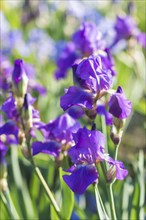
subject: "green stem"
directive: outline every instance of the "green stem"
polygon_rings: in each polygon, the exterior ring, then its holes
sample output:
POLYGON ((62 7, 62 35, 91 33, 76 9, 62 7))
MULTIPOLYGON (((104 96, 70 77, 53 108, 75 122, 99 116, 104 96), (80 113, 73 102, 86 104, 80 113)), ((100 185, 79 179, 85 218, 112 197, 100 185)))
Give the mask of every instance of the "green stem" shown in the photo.
POLYGON ((115 160, 117 160, 119 147, 120 145, 120 141, 119 144, 116 146, 114 147, 116 148, 115 153, 115 160))
POLYGON ((112 187, 113 183, 112 183, 108 185, 107 186, 108 197, 109 199, 110 207, 112 220, 116 220, 117 219, 115 207, 114 199, 112 187))
POLYGON ((12 219, 16 220, 20 219, 20 218, 14 206, 8 190, 7 188, 7 190, 1 193, 1 197, 4 204, 11 218, 12 219))
POLYGON ((107 130, 106 125, 105 116, 103 115, 101 115, 101 121, 102 127, 102 131, 105 137, 105 152, 108 153, 107 140, 107 130))
POLYGON ((95 185, 95 193, 97 208, 98 212, 98 216, 100 220, 109 220, 109 218, 104 207, 100 194, 96 183, 95 185))
POLYGON ((55 210, 59 218, 61 219, 60 213, 60 209, 53 195, 46 182, 42 174, 41 173, 40 169, 36 166, 34 161, 32 157, 31 157, 30 161, 32 165, 36 175, 37 175, 38 178, 44 189, 46 193, 46 194, 51 202, 51 203, 55 210))
POLYGON ((22 123, 22 128, 26 138, 26 143, 28 151, 29 156, 28 158, 35 172, 35 173, 44 189, 46 193, 46 194, 50 201, 56 212, 56 213, 61 220, 60 209, 53 195, 44 178, 40 170, 36 165, 33 159, 32 152, 31 153, 31 148, 30 144, 31 136, 26 134, 25 132, 25 128, 23 118, 21 113, 20 111, 20 115, 22 123))
MULTIPOLYGON (((109 184, 106 184, 106 187, 109 201, 110 205, 111 214, 112 220, 116 220, 117 219, 116 214, 115 205, 113 193, 112 186, 114 182, 113 182, 109 184)), ((102 169, 103 175, 105 179, 105 182, 107 182, 106 178, 106 174, 107 172, 106 168, 103 163, 100 163, 102 169)))

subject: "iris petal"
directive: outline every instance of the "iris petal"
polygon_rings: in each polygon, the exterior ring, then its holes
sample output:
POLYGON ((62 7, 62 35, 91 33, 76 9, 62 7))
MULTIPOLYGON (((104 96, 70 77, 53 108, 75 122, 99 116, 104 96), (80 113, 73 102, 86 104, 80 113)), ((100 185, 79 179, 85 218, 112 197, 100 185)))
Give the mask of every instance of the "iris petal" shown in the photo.
POLYGON ((39 153, 44 153, 49 154, 56 157, 60 155, 59 154, 61 150, 61 145, 58 143, 53 141, 47 142, 43 142, 45 143, 38 141, 36 143, 35 141, 32 145, 33 156, 39 153))
POLYGON ((71 188, 73 192, 80 194, 83 194, 88 186, 93 183, 98 179, 98 174, 96 169, 94 165, 78 165, 75 170, 70 174, 72 175, 64 175, 63 178, 67 185, 71 188))

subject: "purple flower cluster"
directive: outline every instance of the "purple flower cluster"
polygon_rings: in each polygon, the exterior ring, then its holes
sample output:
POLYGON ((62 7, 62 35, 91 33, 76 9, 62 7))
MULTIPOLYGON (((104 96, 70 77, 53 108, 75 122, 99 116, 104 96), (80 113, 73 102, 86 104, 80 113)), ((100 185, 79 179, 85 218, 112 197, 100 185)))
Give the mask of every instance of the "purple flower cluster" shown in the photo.
MULTIPOLYGON (((74 82, 78 85, 76 86, 72 86, 67 90, 66 91, 65 95, 61 97, 61 102, 60 104, 64 111, 71 107, 72 106, 80 106, 87 112, 86 110, 90 111, 95 110, 93 116, 91 113, 90 116, 91 118, 95 118, 97 113, 99 112, 99 109, 98 105, 100 98, 106 95, 104 94, 110 93, 110 89, 112 85, 112 71, 106 67, 106 65, 103 60, 101 60, 100 56, 97 56, 93 55, 89 57, 82 60, 79 64, 75 64, 73 67, 74 77, 74 82)), ((126 99, 126 98, 121 87, 118 87, 117 91, 112 94, 108 103, 109 108, 109 112, 110 113, 115 117, 122 119, 127 117, 130 115, 132 106, 130 101, 126 99)), ((100 108, 100 115, 101 113, 107 116, 106 110, 102 108, 101 110, 100 108)), ((111 116, 108 114, 109 118, 111 116)))
POLYGON ((75 141, 75 145, 71 148, 69 149, 68 153, 74 165, 65 172, 70 172, 70 175, 64 175, 63 178, 66 183, 72 190, 73 191, 80 194, 84 193, 87 187, 91 184, 98 181, 99 176, 98 171, 96 167, 97 164, 106 161, 109 165, 111 169, 111 167, 115 170, 114 175, 118 180, 122 180, 128 175, 128 171, 125 168, 122 162, 113 160, 109 155, 105 154, 104 148, 105 144, 105 138, 103 134, 101 132, 97 131, 91 131, 87 129, 84 127, 85 128, 80 128, 77 133, 73 135, 74 141, 75 141))
POLYGON ((25 70, 25 67, 22 60, 18 59, 19 60, 16 60, 14 64, 14 68, 12 74, 12 92, 9 93, 9 97, 6 100, 2 105, 1 107, 1 111, 4 112, 7 122, 0 127, 0 133, 1 139, 3 143, 4 144, 8 145, 12 143, 17 144, 21 144, 22 140, 24 137, 24 133, 29 132, 26 134, 33 136, 35 135, 34 130, 39 128, 39 127, 43 125, 44 124, 40 121, 39 112, 38 110, 34 109, 33 104, 35 100, 27 91, 28 77, 25 70), (6 136, 6 138, 2 137, 6 136))
MULTIPOLYGON (((113 34, 109 44, 107 44, 107 40, 105 36, 110 34, 106 30, 102 31, 101 25, 105 27, 106 19, 103 23, 101 18, 99 24, 101 24, 98 29, 94 22, 83 22, 79 28, 71 37, 71 41, 66 44, 59 57, 57 60, 57 69, 55 73, 56 79, 60 79, 67 76, 67 72, 76 61, 85 57, 87 57, 93 54, 98 54, 106 67, 112 71, 112 76, 117 75, 113 67, 114 66, 114 62, 109 50, 110 47, 112 53, 114 53, 116 45, 121 44, 125 39, 125 44, 128 39, 134 38, 142 47, 146 47, 146 34, 143 32, 141 32, 136 23, 131 17, 127 15, 128 16, 117 16, 116 21, 112 23, 109 32, 112 29, 113 34)), ((107 37, 110 38, 110 36, 107 37)))

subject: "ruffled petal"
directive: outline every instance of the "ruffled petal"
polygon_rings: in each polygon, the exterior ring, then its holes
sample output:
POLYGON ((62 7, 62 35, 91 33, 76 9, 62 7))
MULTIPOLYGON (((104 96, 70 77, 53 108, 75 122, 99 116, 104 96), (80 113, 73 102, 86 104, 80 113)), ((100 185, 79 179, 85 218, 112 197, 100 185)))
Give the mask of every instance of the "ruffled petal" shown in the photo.
POLYGON ((90 164, 95 163, 97 159, 98 161, 102 160, 104 156, 104 152, 105 138, 103 134, 99 131, 92 131, 88 130, 85 126, 84 128, 79 129, 77 133, 73 135, 75 143, 75 144, 76 145, 69 149, 68 153, 72 160, 72 162, 77 163, 86 162, 90 164), (102 158, 101 156, 102 154, 102 158))
POLYGON ((78 165, 74 171, 70 174, 72 175, 64 175, 63 178, 66 183, 71 189, 74 192, 79 194, 83 194, 88 186, 98 180, 98 174, 96 169, 94 165, 78 165))
POLYGON ((72 106, 79 106, 89 109, 91 109, 93 106, 94 99, 93 94, 86 91, 80 88, 73 86, 71 86, 67 91, 65 95, 61 97, 61 101, 60 103, 61 109, 62 107, 64 111, 71 107, 72 106))
POLYGON ((118 161, 117 160, 115 164, 116 168, 116 178, 119 180, 123 180, 128 174, 128 170, 126 170, 124 165, 123 162, 118 161))

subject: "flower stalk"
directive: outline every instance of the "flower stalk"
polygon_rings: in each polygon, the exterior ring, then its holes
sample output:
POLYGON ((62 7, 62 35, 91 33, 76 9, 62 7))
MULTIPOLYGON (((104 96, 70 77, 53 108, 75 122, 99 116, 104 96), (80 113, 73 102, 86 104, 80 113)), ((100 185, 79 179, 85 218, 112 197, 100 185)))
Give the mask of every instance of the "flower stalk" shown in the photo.
POLYGON ((8 189, 2 192, 1 193, 1 197, 2 201, 8 212, 12 220, 16 220, 20 219, 20 218, 15 208, 12 200, 9 193, 9 190, 8 189))

